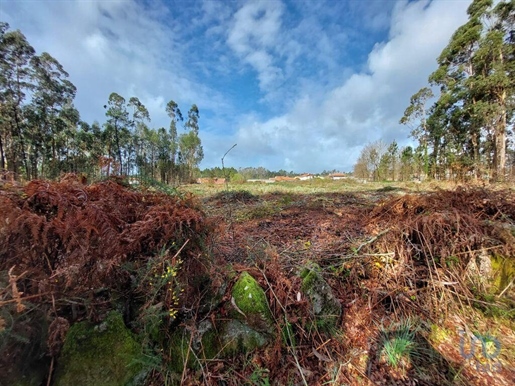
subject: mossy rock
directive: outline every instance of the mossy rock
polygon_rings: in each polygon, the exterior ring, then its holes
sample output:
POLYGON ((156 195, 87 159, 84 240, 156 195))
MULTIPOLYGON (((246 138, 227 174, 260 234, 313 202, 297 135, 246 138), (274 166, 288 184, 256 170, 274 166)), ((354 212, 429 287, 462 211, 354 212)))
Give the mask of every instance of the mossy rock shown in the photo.
POLYGON ((492 272, 491 279, 493 283, 493 288, 497 293, 503 291, 509 284, 513 279, 515 275, 515 258, 509 258, 498 255, 495 255, 491 257, 492 272))
POLYGON ((342 309, 341 305, 334 295, 331 288, 322 276, 320 267, 316 264, 311 264, 303 269, 300 275, 302 280, 301 289, 304 294, 310 299, 315 320, 317 330, 332 334, 336 329, 341 315, 342 309))
POLYGON ((225 323, 223 333, 221 336, 222 345, 222 349, 220 353, 220 357, 225 358, 239 354, 251 352, 255 349, 266 345, 269 341, 268 336, 252 329, 247 325, 237 320, 231 320, 225 323))
POLYGON ((258 332, 238 320, 218 321, 216 330, 210 320, 204 320, 197 327, 195 335, 192 340, 190 331, 180 328, 172 334, 169 343, 169 351, 172 359, 170 369, 175 373, 182 374, 185 362, 188 369, 199 370, 199 365, 198 360, 202 361, 215 359, 228 358, 241 354, 247 353, 266 344, 270 341, 269 335, 258 332))
POLYGON ((205 359, 228 358, 241 354, 249 353, 255 349, 266 345, 270 340, 267 335, 254 330, 247 325, 237 320, 221 321, 219 333, 215 330, 209 321, 209 328, 203 332, 199 349, 198 356, 205 359))
POLYGON ((118 386, 131 384, 140 371, 142 366, 138 364, 142 354, 141 346, 135 339, 124 323, 120 313, 113 311, 108 314, 104 322, 96 326, 88 322, 80 322, 73 325, 67 333, 64 344, 58 363, 54 386, 94 386, 98 385, 111 386, 118 386))
POLYGON ((247 325, 252 329, 258 331, 272 333, 273 318, 264 292, 257 281, 247 272, 242 272, 239 278, 235 284, 232 291, 232 297, 238 310, 235 309, 231 316, 247 325))
POLYGON ((182 374, 185 362, 188 369, 195 369, 199 368, 194 354, 190 350, 190 342, 192 342, 190 331, 182 327, 178 327, 171 335, 168 344, 170 359, 170 369, 172 372, 182 374))

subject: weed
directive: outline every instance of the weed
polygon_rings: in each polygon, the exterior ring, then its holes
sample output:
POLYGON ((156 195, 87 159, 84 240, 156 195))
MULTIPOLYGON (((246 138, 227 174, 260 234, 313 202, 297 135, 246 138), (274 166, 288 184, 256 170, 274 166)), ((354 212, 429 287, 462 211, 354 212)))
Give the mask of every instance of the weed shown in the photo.
POLYGON ((380 346, 380 359, 389 365, 395 368, 406 368, 415 356, 419 356, 418 347, 415 339, 418 329, 412 319, 405 319, 405 320, 395 324, 389 329, 384 329, 381 331, 380 346))

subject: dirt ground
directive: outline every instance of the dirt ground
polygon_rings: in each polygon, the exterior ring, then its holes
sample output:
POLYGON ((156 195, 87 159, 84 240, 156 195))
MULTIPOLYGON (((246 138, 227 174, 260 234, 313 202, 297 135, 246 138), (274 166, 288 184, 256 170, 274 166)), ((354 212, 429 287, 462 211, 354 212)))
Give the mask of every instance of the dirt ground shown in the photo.
POLYGON ((477 187, 404 186, 398 187, 392 185, 323 187, 316 185, 268 187, 251 187, 247 185, 203 192, 203 205, 209 217, 215 218, 221 230, 212 252, 221 267, 231 263, 236 269, 250 271, 267 290, 272 309, 276 314, 296 323, 297 345, 291 349, 269 347, 242 361, 216 363, 219 374, 237 366, 242 381, 258 373, 274 384, 403 385, 511 385, 515 377, 514 292, 509 288, 503 294, 503 300, 470 292, 471 282, 457 280, 454 275, 465 275, 465 267, 482 249, 513 258, 515 211, 514 190, 477 187), (322 269, 325 277, 344 308, 339 331, 332 336, 306 329, 308 323, 299 315, 310 310, 297 297, 300 292, 299 271, 309 262, 316 262, 322 269), (412 331, 413 350, 407 350, 399 364, 393 366, 385 353, 385 342, 402 329, 406 322, 412 331), (500 347, 499 352, 482 351, 480 335, 488 334, 500 347), (440 259, 426 264, 420 261, 422 256, 440 259), (512 234, 499 234, 502 227, 510 227, 512 234), (436 274, 441 282, 455 283, 455 287, 437 284, 436 274))
MULTIPOLYGON (((28 343, 38 334, 39 321, 30 310, 40 310, 39 318, 49 325, 48 351, 45 358, 53 362, 58 357, 68 326, 82 319, 99 322, 115 301, 138 299, 139 314, 158 308, 168 311, 161 331, 165 335, 187 322, 192 330, 203 320, 217 321, 229 314, 231 287, 244 270, 254 277, 264 290, 275 322, 277 341, 238 357, 199 360, 200 368, 185 370, 180 378, 187 385, 512 385, 515 378, 515 191, 512 186, 459 186, 451 184, 364 184, 354 181, 310 181, 294 183, 184 186, 173 195, 148 187, 133 188, 119 179, 88 185, 72 176, 59 182, 34 181, 24 186, 6 185, 0 188, 0 333, 10 332, 10 344, 1 347, 12 356, 0 358, 0 369, 9 369, 21 346, 16 337, 24 333, 28 343), (302 286, 301 271, 315 268, 341 307, 336 326, 320 323, 302 286), (220 293, 225 297, 215 309, 201 309, 203 297, 220 293), (151 281, 163 277, 160 288, 151 281), (15 330, 12 315, 19 321, 15 330)), ((153 351, 159 366, 152 370, 146 384, 163 385, 171 358, 162 350, 153 351)), ((145 330, 145 323, 131 313, 124 315, 136 334, 145 330)), ((52 367, 42 370, 51 379, 52 367)))

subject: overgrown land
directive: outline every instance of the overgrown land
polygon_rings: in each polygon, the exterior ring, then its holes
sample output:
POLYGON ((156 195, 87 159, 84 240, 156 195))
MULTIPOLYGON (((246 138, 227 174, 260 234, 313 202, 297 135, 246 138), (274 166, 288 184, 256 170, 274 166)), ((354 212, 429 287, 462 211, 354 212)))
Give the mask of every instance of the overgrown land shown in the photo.
POLYGON ((2 385, 70 384, 165 384, 248 385, 286 384, 510 385, 515 375, 514 307, 515 303, 515 192, 513 188, 451 187, 440 189, 435 185, 362 184, 346 181, 316 181, 270 184, 245 184, 230 188, 205 187, 203 196, 193 196, 188 190, 198 190, 198 185, 185 186, 174 194, 163 193, 156 187, 131 188, 123 178, 88 184, 71 174, 57 182, 36 180, 24 185, 4 183, 0 192, 2 212, 0 219, 0 320, 2 385))
POLYGON ((513 144, 515 91, 515 2, 509 1, 474 0, 468 10, 469 21, 457 30, 437 60, 438 68, 429 78, 430 85, 413 96, 400 122, 409 125, 416 145, 403 148, 380 141, 365 145, 352 173, 322 172, 325 177, 254 168, 224 168, 198 169, 205 153, 200 140, 199 107, 192 104, 185 120, 175 100, 166 103, 169 128, 151 128, 149 112, 138 98, 111 93, 106 102, 104 124, 83 122, 73 103, 76 91, 60 63, 48 53, 37 54, 23 34, 0 22, 0 386, 135 385, 512 385, 515 378, 515 151, 513 144), (202 184, 191 183, 203 176, 202 184))

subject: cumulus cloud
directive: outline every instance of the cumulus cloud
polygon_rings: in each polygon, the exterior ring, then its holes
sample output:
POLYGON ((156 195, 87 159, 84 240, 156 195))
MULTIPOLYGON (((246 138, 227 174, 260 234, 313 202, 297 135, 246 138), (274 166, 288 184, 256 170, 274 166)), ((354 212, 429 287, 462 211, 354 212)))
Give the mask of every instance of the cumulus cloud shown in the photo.
POLYGON ((290 112, 263 122, 254 122, 240 127, 236 136, 248 145, 248 153, 252 154, 253 145, 260 149, 266 141, 271 159, 282 158, 281 167, 291 164, 298 171, 314 171, 322 169, 333 169, 350 170, 363 144, 381 138, 390 141, 394 139, 401 143, 407 143, 407 130, 398 124, 411 95, 427 84, 427 77, 436 67, 436 58, 447 43, 455 29, 466 21, 467 1, 454 2, 449 7, 449 1, 398 2, 394 8, 390 23, 388 40, 375 46, 368 56, 367 64, 363 71, 354 74, 326 94, 322 101, 313 100, 308 94, 298 99, 290 112))
POLYGON ((262 90, 268 91, 278 82, 282 79, 282 70, 274 64, 274 58, 273 53, 281 28, 281 19, 284 7, 281 2, 263 1, 248 2, 244 5, 234 14, 232 26, 228 32, 227 43, 240 58, 254 68, 258 72, 259 85, 262 90))
POLYGON ((104 120, 104 106, 110 93, 114 91, 126 97, 137 96, 149 109, 154 127, 168 126, 164 105, 172 98, 186 111, 193 102, 199 106, 201 113, 201 136, 206 156, 203 167, 219 166, 222 154, 235 143, 239 144, 226 158, 231 166, 264 166, 268 168, 315 172, 325 169, 350 170, 364 144, 379 138, 407 143, 408 130, 398 124, 411 95, 427 84, 427 77, 436 67, 436 58, 456 28, 466 21, 466 9, 471 0, 445 0, 391 1, 377 0, 342 2, 327 0, 217 2, 209 0, 171 4, 163 0, 150 3, 131 0, 55 2, 57 1, 10 1, 2 3, 0 18, 23 32, 38 52, 47 51, 61 62, 78 90, 76 104, 85 121, 104 120))
POLYGON ((199 81, 188 67, 188 61, 183 52, 186 46, 180 33, 185 33, 175 27, 174 19, 177 15, 163 4, 156 1, 151 9, 134 0, 106 1, 77 1, 60 2, 13 2, 3 9, 1 17, 9 22, 12 28, 21 30, 38 52, 46 51, 59 60, 70 74, 70 79, 77 87, 76 105, 81 113, 81 118, 87 121, 103 120, 103 106, 111 92, 116 92, 128 99, 136 95, 148 108, 151 116, 158 126, 166 125, 165 105, 171 98, 183 104, 185 109, 195 102, 207 109, 223 109, 226 103, 222 94, 199 81))

